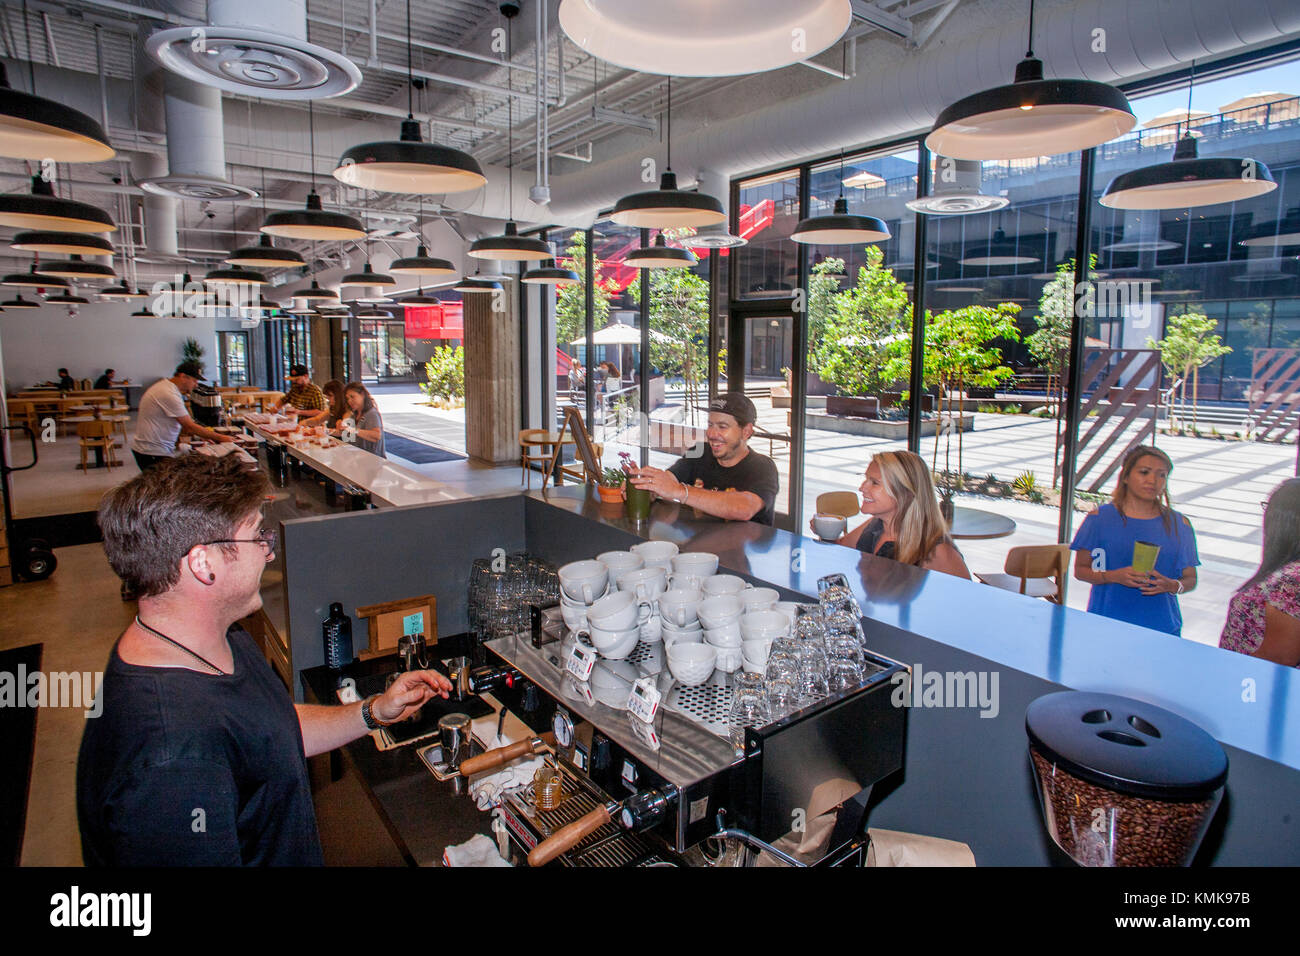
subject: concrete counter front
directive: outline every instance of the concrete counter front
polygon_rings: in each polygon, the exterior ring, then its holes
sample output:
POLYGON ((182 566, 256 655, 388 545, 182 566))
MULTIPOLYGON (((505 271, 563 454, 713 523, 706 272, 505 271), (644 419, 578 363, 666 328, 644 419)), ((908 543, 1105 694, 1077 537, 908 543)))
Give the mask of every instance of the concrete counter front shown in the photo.
POLYGON ((346 608, 424 593, 437 594, 439 633, 450 634, 466 630, 466 591, 472 558, 525 549, 559 564, 626 547, 642 537, 676 542, 683 551, 717 552, 723 570, 777 587, 786 599, 815 599, 817 578, 836 571, 846 574, 862 605, 868 642, 875 651, 914 667, 914 681, 904 770, 876 787, 869 825, 958 840, 971 845, 979 865, 1049 865, 1066 861, 1044 832, 1031 778, 1023 716, 1031 700, 1065 688, 1120 694, 1148 701, 1193 720, 1223 743, 1230 762, 1227 792, 1196 861, 1198 865, 1296 865, 1300 860, 1296 815, 1300 804, 1300 689, 1292 669, 1176 638, 758 525, 697 519, 691 510, 657 502, 649 522, 638 528, 626 521, 619 506, 602 505, 591 489, 578 488, 310 518, 285 522, 285 587, 295 671, 321 663, 320 621, 333 600, 346 608))

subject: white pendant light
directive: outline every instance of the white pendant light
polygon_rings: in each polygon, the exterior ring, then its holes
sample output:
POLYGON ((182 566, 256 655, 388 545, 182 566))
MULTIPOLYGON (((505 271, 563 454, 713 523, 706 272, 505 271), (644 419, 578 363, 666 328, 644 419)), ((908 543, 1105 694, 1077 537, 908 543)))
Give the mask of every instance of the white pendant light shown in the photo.
POLYGON ((840 153, 840 194, 834 204, 832 214, 805 218, 798 223, 790 238, 794 241, 805 244, 831 245, 852 244, 868 244, 889 240, 891 234, 886 223, 877 217, 853 215, 849 214, 847 200, 843 193, 843 151, 840 153))
POLYGON ((668 247, 664 235, 661 231, 649 247, 643 247, 633 251, 625 257, 625 263, 642 269, 661 268, 690 268, 698 263, 698 259, 689 249, 668 247))
POLYGON ((702 193, 679 190, 676 176, 671 167, 671 77, 667 80, 666 129, 666 166, 658 190, 635 193, 621 198, 615 206, 610 218, 615 223, 629 227, 655 229, 675 229, 716 225, 723 222, 726 216, 721 204, 715 197, 702 193))
POLYGON ((1034 3, 1030 0, 1029 50, 1015 70, 1015 82, 964 97, 941 112, 924 143, 930 151, 949 157, 970 160, 1004 160, 1060 154, 1093 147, 1129 132, 1137 122, 1123 93, 1109 84, 1079 79, 1043 79, 1043 63, 1032 55, 1034 3))
POLYGON ((1246 200, 1271 192, 1277 185, 1267 165, 1253 159, 1229 157, 1198 158, 1197 140, 1189 134, 1180 139, 1171 161, 1122 173, 1110 182, 1099 202, 1106 207, 1133 210, 1183 209, 1246 200))
POLYGON ((817 55, 841 38, 853 19, 850 0, 748 0, 729 3, 671 0, 562 0, 558 13, 559 24, 575 44, 597 58, 636 72, 685 76, 734 76, 778 69, 817 55))
POLYGON ((311 169, 311 186, 304 209, 278 211, 267 216, 260 231, 268 235, 289 238, 334 241, 365 238, 366 230, 358 219, 345 214, 324 211, 314 184, 314 111, 309 100, 309 165, 311 169))
MULTIPOLYGON (((4 66, 0 63, 0 156, 36 161, 48 159, 58 162, 74 163, 99 162, 111 159, 116 155, 102 126, 89 116, 60 102, 35 95, 34 66, 29 48, 28 57, 33 93, 21 92, 10 87, 4 66)), ((26 22, 27 13, 24 2, 23 17, 26 22)))

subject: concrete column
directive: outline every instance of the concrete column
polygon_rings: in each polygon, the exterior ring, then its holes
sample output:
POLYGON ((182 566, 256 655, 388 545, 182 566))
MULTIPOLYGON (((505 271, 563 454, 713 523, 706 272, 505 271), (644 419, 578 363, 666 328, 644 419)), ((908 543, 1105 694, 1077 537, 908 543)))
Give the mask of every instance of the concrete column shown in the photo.
POLYGON ((495 464, 519 461, 518 439, 520 407, 518 294, 514 280, 505 280, 501 294, 468 294, 464 297, 466 410, 466 448, 470 457, 495 464))

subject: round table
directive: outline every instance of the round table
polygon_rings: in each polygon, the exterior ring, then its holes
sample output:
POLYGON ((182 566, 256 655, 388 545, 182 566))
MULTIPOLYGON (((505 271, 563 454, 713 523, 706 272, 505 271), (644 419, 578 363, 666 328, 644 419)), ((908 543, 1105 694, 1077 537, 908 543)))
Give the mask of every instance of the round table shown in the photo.
POLYGON ((989 539, 1009 536, 1017 530, 1015 521, 1004 515, 961 506, 954 508, 954 516, 950 532, 951 536, 956 539, 989 539))

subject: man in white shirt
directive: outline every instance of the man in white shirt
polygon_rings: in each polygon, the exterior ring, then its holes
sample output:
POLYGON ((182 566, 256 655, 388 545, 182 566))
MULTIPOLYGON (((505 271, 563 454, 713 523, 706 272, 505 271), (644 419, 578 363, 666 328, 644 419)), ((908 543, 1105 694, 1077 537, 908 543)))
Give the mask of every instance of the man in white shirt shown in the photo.
POLYGON ((218 433, 193 421, 184 405, 184 398, 204 379, 201 364, 191 360, 180 364, 171 378, 160 380, 150 387, 141 398, 135 435, 130 444, 137 464, 142 472, 175 455, 177 440, 182 432, 216 442, 233 442, 233 437, 218 433))

